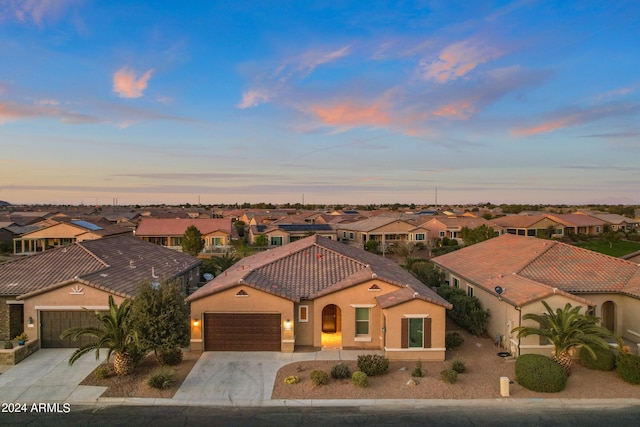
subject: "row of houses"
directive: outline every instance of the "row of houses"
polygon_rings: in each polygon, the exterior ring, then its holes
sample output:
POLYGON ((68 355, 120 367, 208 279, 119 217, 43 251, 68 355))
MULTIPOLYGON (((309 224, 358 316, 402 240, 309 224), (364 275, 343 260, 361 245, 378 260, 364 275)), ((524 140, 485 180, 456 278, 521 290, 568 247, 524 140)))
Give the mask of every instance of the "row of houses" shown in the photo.
POLYGON ((127 216, 114 215, 109 218, 98 216, 71 216, 62 214, 30 215, 23 213, 13 216, 13 220, 0 221, 0 241, 14 253, 27 255, 70 244, 117 234, 133 233, 141 239, 181 251, 181 240, 187 227, 194 225, 199 229, 205 240, 204 254, 228 251, 232 240, 242 238, 252 245, 264 238, 267 247, 283 246, 314 234, 362 248, 370 241, 375 241, 384 249, 398 240, 429 245, 442 238, 455 239, 462 243, 461 232, 464 227, 473 228, 484 225, 493 229, 497 235, 508 234, 559 238, 573 234, 598 235, 607 230, 631 231, 637 228, 638 221, 618 215, 594 213, 512 215, 487 220, 468 213, 460 216, 450 215, 426 215, 406 214, 367 216, 359 212, 336 212, 332 213, 290 211, 247 211, 236 218, 211 218, 201 213, 179 217, 151 217, 141 213, 127 216))
MULTIPOLYGON (((445 316, 452 305, 389 259, 334 240, 315 235, 247 257, 203 286, 197 287, 200 259, 127 235, 121 234, 72 244, 0 264, 0 339, 7 339, 24 330, 39 347, 75 347, 83 343, 60 339, 60 333, 67 328, 90 325, 94 318, 88 310, 106 310, 109 294, 119 303, 135 296, 138 283, 145 281, 178 280, 184 287, 191 311, 191 349, 206 351, 269 351, 292 352, 299 346, 381 350, 392 360, 445 360, 445 316)), ((491 315, 487 331, 514 355, 533 352, 548 353, 551 347, 534 337, 519 338, 510 332, 522 324, 525 313, 543 313, 542 300, 557 308, 569 303, 582 306, 601 318, 604 326, 631 342, 640 342, 640 266, 636 263, 607 256, 552 240, 507 234, 432 259, 446 274, 446 286, 457 287, 478 298, 491 315)))

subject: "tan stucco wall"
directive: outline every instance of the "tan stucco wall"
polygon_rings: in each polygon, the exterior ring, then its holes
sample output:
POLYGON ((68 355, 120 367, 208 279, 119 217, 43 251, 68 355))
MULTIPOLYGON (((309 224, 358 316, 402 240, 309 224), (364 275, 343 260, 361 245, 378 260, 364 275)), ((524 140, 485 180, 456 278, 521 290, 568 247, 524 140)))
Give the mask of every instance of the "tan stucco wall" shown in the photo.
POLYGON ((72 238, 77 236, 86 232, 86 230, 81 229, 81 228, 62 223, 40 230, 35 231, 24 235, 22 237, 30 239, 45 238, 72 238))
POLYGON ((293 351, 293 339, 295 332, 297 310, 294 314, 294 302, 245 285, 240 285, 223 291, 191 302, 191 319, 198 319, 200 323, 197 327, 192 324, 191 337, 191 349, 196 350, 203 350, 202 337, 202 320, 205 312, 231 312, 254 313, 281 313, 283 322, 288 319, 292 320, 293 326, 292 331, 285 331, 282 324, 282 351, 293 351), (249 296, 236 296, 242 289, 249 296))
POLYGON ((341 322, 338 329, 342 331, 342 347, 346 349, 350 348, 371 349, 382 349, 382 312, 375 298, 378 296, 399 289, 395 286, 387 284, 378 280, 371 281, 361 284, 315 299, 313 312, 314 324, 319 326, 314 331, 313 345, 320 347, 321 343, 322 310, 326 305, 334 304, 340 309, 341 317, 341 322), (359 337, 360 341, 355 338, 355 308, 351 305, 371 305, 369 330, 370 334, 368 337, 359 337), (368 291, 374 283, 380 287, 381 291, 368 291))
POLYGON ((445 333, 446 311, 444 307, 421 300, 416 299, 387 309, 383 313, 386 318, 386 343, 384 347, 386 352, 386 356, 391 360, 408 360, 441 361, 445 360, 445 333), (409 316, 407 315, 423 315, 431 319, 431 347, 425 349, 411 348, 413 349, 402 348, 401 337, 401 319, 409 316))
MULTIPOLYGON (((40 323, 39 312, 44 311, 62 310, 67 311, 77 310, 81 311, 84 308, 95 309, 99 308, 103 309, 108 307, 108 299, 109 293, 86 285, 78 282, 68 284, 45 293, 40 294, 24 300, 24 329, 31 339, 39 337, 39 327, 40 323), (32 326, 26 325, 30 316, 35 321, 32 326), (82 294, 73 294, 73 288, 81 289, 82 294)), ((125 299, 114 294, 114 301, 118 306, 125 299)))
POLYGON ((596 316, 603 318, 602 306, 605 302, 610 301, 614 303, 615 309, 615 334, 636 343, 640 343, 640 300, 626 296, 617 294, 580 294, 586 299, 596 304, 596 316))

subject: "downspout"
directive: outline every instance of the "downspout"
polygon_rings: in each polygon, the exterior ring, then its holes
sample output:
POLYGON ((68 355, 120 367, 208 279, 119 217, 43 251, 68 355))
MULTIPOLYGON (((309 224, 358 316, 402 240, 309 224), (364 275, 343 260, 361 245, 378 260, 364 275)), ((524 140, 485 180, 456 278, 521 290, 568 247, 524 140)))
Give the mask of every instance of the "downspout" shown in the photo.
MULTIPOLYGON (((519 327, 522 326, 522 318, 521 307, 515 306, 516 309, 519 313, 518 325, 519 327)), ((518 337, 518 346, 517 344, 518 352, 518 357, 520 354, 520 347, 521 339, 522 338, 518 337)))

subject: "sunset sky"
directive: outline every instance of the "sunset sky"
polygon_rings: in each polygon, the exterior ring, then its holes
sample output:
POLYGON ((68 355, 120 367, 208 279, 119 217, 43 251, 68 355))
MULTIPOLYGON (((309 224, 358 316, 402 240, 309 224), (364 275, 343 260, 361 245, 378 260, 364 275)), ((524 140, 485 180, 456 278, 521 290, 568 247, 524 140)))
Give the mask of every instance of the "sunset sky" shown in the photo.
POLYGON ((13 203, 89 204, 214 203, 270 202, 275 203, 434 203, 436 186, 439 203, 640 203, 640 1, 428 1, 372 2, 322 1, 0 0, 0 199, 13 203))

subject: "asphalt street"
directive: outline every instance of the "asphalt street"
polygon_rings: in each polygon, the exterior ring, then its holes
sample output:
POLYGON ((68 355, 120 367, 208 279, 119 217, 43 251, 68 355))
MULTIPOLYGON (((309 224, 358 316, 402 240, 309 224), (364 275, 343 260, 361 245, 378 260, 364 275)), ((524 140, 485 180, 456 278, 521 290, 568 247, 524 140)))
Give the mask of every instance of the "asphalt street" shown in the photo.
POLYGON ((532 404, 501 408, 494 405, 487 407, 453 405, 413 408, 409 405, 400 407, 247 407, 163 406, 72 406, 69 412, 50 413, 36 412, 1 414, 0 426, 151 426, 155 427, 172 426, 237 426, 241 427, 264 426, 378 426, 578 426, 614 426, 618 427, 637 426, 640 420, 640 405, 628 407, 619 406, 610 408, 567 407, 533 402, 532 404))

